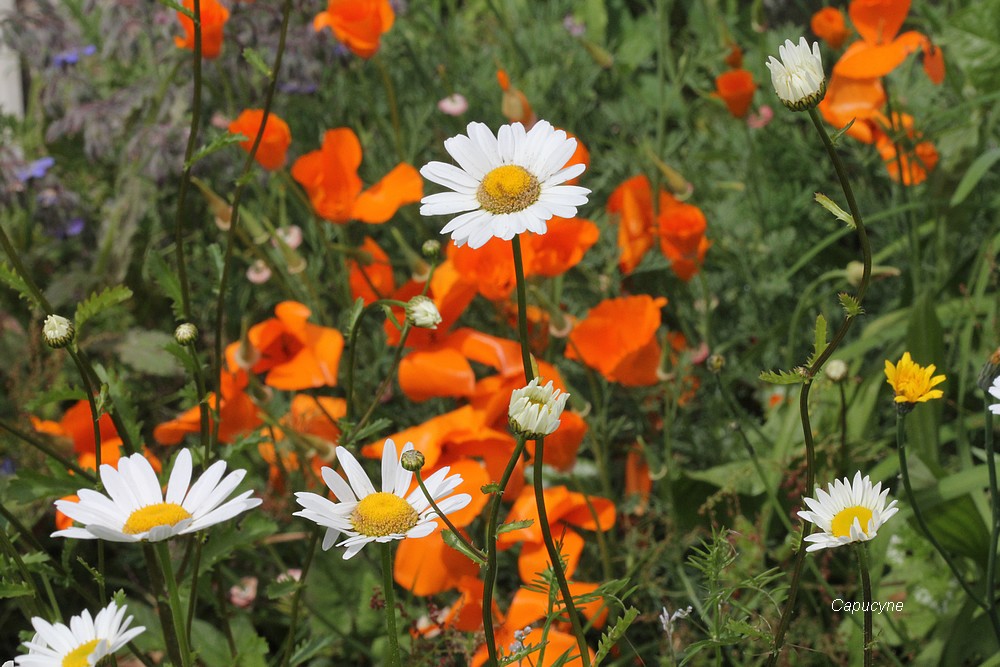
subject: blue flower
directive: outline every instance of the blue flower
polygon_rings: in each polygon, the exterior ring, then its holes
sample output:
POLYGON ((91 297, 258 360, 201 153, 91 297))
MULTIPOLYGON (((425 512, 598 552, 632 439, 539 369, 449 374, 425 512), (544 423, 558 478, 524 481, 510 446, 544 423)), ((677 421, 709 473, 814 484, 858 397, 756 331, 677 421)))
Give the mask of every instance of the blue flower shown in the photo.
POLYGON ((32 179, 40 179, 44 177, 47 172, 55 163, 54 157, 42 157, 28 164, 25 168, 16 170, 15 176, 19 182, 24 183, 32 179))

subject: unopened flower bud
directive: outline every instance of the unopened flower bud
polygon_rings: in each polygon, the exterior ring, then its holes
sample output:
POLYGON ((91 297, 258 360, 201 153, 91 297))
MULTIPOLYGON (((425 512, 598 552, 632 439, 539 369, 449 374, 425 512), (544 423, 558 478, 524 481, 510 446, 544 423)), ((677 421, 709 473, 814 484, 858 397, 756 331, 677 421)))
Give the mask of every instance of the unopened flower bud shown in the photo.
POLYGON ((422 295, 418 295, 409 300, 405 309, 407 321, 413 326, 430 329, 436 329, 438 324, 442 323, 442 318, 434 302, 428 297, 422 295))
POLYGON ((64 348, 71 344, 75 335, 75 330, 71 321, 64 317, 50 313, 46 318, 43 324, 42 331, 43 337, 45 341, 51 348, 56 349, 64 348))
POLYGON ((174 337, 177 342, 182 345, 188 345, 194 343, 198 336, 198 329, 193 323, 186 322, 177 326, 174 333, 174 337))
POLYGON ((569 394, 554 388, 552 380, 544 386, 540 386, 540 378, 535 377, 526 387, 512 391, 508 414, 509 429, 516 435, 520 435, 528 439, 536 439, 553 433, 560 425, 560 417, 569 394))
POLYGON ((1000 347, 990 355, 988 360, 981 370, 977 382, 978 386, 984 391, 988 391, 993 386, 994 382, 1000 375, 1000 347))
POLYGON ((717 374, 721 372, 725 365, 725 357, 720 354, 716 353, 709 356, 706 362, 706 366, 710 372, 717 374))
POLYGON ((825 374, 828 379, 836 383, 841 382, 847 378, 848 372, 848 366, 843 360, 837 359, 833 359, 828 362, 824 369, 825 374))
POLYGON ((429 260, 434 260, 439 256, 441 248, 441 242, 435 239, 429 239, 422 244, 421 250, 424 257, 429 260))
POLYGON ((416 472, 422 469, 425 463, 425 457, 421 452, 415 449, 411 449, 403 453, 401 457, 401 466, 406 470, 412 472, 416 472))

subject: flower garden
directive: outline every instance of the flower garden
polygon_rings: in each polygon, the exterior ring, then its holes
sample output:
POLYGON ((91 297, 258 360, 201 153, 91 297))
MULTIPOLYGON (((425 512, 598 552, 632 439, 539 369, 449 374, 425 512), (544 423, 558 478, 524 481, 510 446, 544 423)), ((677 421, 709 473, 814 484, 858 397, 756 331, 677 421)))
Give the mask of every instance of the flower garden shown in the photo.
POLYGON ((1000 0, 762 0, 551 0, 21 0, 0 4, 0 633, 3 667, 271 666, 1000 665, 997 556, 1000 528, 994 415, 1000 415, 1000 325, 998 321, 1000 0))

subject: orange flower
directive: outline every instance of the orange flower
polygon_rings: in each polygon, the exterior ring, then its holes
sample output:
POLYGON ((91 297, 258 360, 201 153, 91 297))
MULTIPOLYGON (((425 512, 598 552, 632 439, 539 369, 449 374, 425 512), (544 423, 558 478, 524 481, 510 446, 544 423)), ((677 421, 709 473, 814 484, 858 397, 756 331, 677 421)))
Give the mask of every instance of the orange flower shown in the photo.
POLYGON ((566 351, 566 358, 577 360, 598 371, 610 381, 629 386, 649 386, 658 383, 657 370, 660 362, 661 350, 656 334, 661 322, 660 310, 668 301, 664 298, 652 298, 647 294, 606 300, 594 307, 569 335, 570 344, 566 351))
POLYGON ((305 189, 317 215, 333 222, 342 223, 355 219, 374 224, 381 224, 393 217, 400 206, 419 201, 423 192, 422 178, 414 167, 402 162, 376 184, 362 193, 362 181, 356 173, 362 159, 361 146, 357 136, 351 128, 338 128, 326 131, 321 149, 302 155, 293 164, 291 174, 305 189))
MULTIPOLYGON (((209 393, 207 397, 209 408, 209 423, 212 428, 212 414, 217 412, 220 420, 219 427, 219 442, 230 443, 240 435, 250 432, 262 423, 257 407, 251 398, 245 392, 249 379, 244 371, 238 370, 234 372, 223 372, 221 388, 222 400, 218 405, 215 393, 209 393)), ((186 435, 200 432, 200 406, 194 406, 174 419, 159 425, 154 429, 154 438, 159 444, 170 445, 178 444, 186 435)))
MULTIPOLYGON (((568 138, 576 139, 577 143, 575 150, 563 168, 578 164, 584 164, 589 170, 590 162, 590 155, 589 151, 579 137, 565 129, 568 138)), ((566 185, 570 185, 578 183, 582 175, 566 181, 566 185)))
MULTIPOLYGON (((618 225, 618 243, 621 253, 619 260, 619 269, 626 275, 631 273, 638 265, 647 251, 654 245, 654 223, 653 206, 650 182, 644 174, 629 179, 616 188, 608 200, 607 211, 618 225)), ((668 191, 661 189, 659 195, 659 209, 663 211, 677 201, 668 191)))
POLYGON ((909 10, 911 0, 853 0, 848 9, 851 19, 862 39, 849 46, 834 67, 833 74, 845 77, 867 79, 884 76, 894 70, 913 52, 920 49, 926 38, 922 33, 911 31, 896 36, 909 10))
POLYGON ((717 76, 715 80, 716 86, 715 94, 723 100, 732 116, 742 118, 747 114, 756 89, 752 74, 748 70, 734 69, 717 76))
MULTIPOLYGON (((929 172, 935 168, 939 157, 932 141, 921 141, 923 135, 914 128, 913 118, 908 114, 892 114, 895 121, 895 131, 903 135, 895 141, 888 134, 880 133, 876 141, 876 146, 893 181, 900 182, 900 165, 903 171, 903 184, 907 186, 917 185, 925 181, 929 172), (897 159, 896 142, 902 146, 904 152, 897 159)), ((893 130, 888 119, 880 116, 880 124, 888 133, 893 130)))
MULTIPOLYGON (((229 18, 229 11, 216 0, 200 0, 200 18, 202 38, 202 57, 206 59, 213 59, 219 56, 222 46, 224 25, 229 18)), ((176 47, 193 51, 195 47, 193 21, 182 13, 177 12, 177 16, 185 33, 185 38, 174 36, 176 47)), ((194 0, 183 0, 183 6, 193 14, 194 10, 194 0)))
MULTIPOLYGON (((271 113, 268 118, 261 141, 255 154, 255 160, 264 168, 268 170, 277 170, 285 165, 287 150, 291 143, 291 134, 287 123, 275 114, 271 113)), ((248 153, 253 146, 254 140, 260 128, 263 117, 263 109, 246 109, 228 127, 228 131, 232 134, 241 134, 249 138, 239 144, 248 153)))
POLYGON ((549 277, 559 276, 578 264, 584 255, 599 239, 599 229, 592 221, 581 218, 568 219, 554 216, 547 223, 548 230, 544 235, 530 234, 522 236, 522 244, 525 248, 530 246, 530 261, 525 268, 526 276, 539 275, 549 277))
POLYGON ((347 263, 349 270, 349 284, 353 299, 362 298, 367 304, 391 294, 395 289, 395 284, 392 266, 388 256, 372 238, 366 236, 361 250, 369 255, 369 259, 357 258, 350 258, 347 263))
POLYGON ((850 32, 846 26, 843 13, 839 9, 832 7, 823 7, 812 16, 810 24, 814 34, 828 43, 835 50, 840 49, 850 32))
POLYGON ((879 131, 876 118, 879 114, 879 110, 887 101, 880 78, 859 79, 849 78, 833 74, 828 83, 826 96, 817 107, 827 122, 838 129, 842 128, 854 119, 853 125, 847 130, 847 134, 864 143, 873 143, 879 131))
POLYGON ((327 26, 332 30, 336 38, 356 55, 366 59, 371 57, 378 51, 381 36, 391 28, 394 22, 395 14, 388 0, 329 0, 327 10, 318 14, 313 21, 314 30, 318 32, 327 26))
MULTIPOLYGON (((65 411, 59 422, 47 420, 41 420, 33 416, 29 417, 36 431, 54 436, 68 438, 72 441, 74 452, 78 454, 89 453, 94 453, 96 448, 95 444, 92 414, 88 400, 82 399, 65 411)), ((102 444, 109 440, 116 440, 120 443, 117 431, 109 415, 105 413, 98 419, 98 426, 102 444)))
POLYGON ((743 62, 743 53, 741 48, 734 42, 729 44, 729 52, 723 61, 732 69, 741 69, 743 62))
POLYGON ((635 497, 636 501, 632 513, 638 516, 642 516, 646 513, 649 498, 652 488, 652 481, 648 465, 640 443, 628 450, 625 466, 624 494, 626 498, 635 497))
MULTIPOLYGON (((258 358, 252 363, 250 370, 255 373, 267 373, 265 383, 273 388, 285 390, 295 390, 326 386, 336 386, 339 363, 344 344, 343 336, 338 330, 307 323, 311 311, 304 304, 286 300, 275 307, 276 318, 269 319, 250 328, 247 334, 248 341, 258 358)), ((240 341, 227 346, 226 355, 230 370, 239 368, 240 341)))
POLYGON ((710 243, 705 237, 706 221, 702 212, 698 207, 684 203, 676 203, 661 210, 658 221, 661 251, 671 260, 671 268, 681 280, 688 281, 696 274, 702 263, 710 243))
POLYGON ((939 85, 943 82, 945 75, 945 65, 942 52, 940 48, 928 39, 922 44, 923 56, 922 64, 925 72, 928 77, 935 85, 939 85))
POLYGON ((497 74, 497 79, 502 91, 501 112, 510 122, 521 122, 527 130, 536 122, 537 118, 525 94, 519 89, 511 85, 509 77, 503 69, 498 69, 497 74))

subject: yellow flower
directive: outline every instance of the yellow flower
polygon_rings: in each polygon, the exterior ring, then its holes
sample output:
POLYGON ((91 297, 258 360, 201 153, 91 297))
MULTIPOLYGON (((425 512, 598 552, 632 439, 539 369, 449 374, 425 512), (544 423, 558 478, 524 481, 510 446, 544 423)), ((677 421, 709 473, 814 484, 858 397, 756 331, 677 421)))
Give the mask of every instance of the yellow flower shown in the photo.
POLYGON ((885 361, 885 372, 888 382, 895 392, 895 402, 900 403, 907 403, 911 404, 943 397, 943 390, 932 388, 946 380, 944 375, 933 376, 936 369, 934 364, 924 367, 914 362, 911 358, 909 352, 905 352, 898 364, 894 365, 889 361, 885 361))

